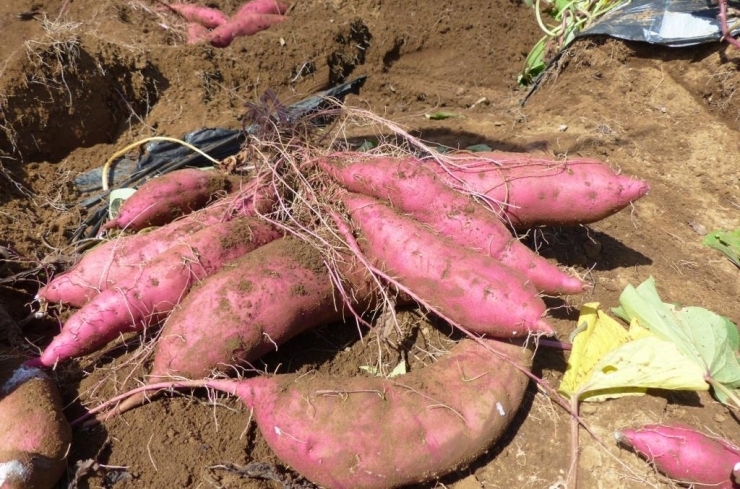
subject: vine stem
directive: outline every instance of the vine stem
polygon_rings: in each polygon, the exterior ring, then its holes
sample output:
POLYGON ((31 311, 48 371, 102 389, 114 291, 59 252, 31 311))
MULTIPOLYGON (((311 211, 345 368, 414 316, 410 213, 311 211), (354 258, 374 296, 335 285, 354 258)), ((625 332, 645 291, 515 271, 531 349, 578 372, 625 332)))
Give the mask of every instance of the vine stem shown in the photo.
POLYGON ((740 410, 740 398, 730 389, 721 383, 712 378, 711 376, 707 375, 704 380, 715 390, 721 392, 727 396, 735 405, 740 410))

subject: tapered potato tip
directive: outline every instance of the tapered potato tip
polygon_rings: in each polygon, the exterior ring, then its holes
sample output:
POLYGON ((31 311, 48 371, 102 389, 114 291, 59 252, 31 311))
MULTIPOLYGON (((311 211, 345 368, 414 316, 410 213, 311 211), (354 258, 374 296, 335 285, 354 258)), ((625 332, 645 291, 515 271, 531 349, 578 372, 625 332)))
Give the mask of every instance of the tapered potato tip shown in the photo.
POLYGON ((535 324, 535 329, 530 332, 536 334, 550 335, 554 335, 554 329, 546 319, 540 318, 535 324))
POLYGON ((625 205, 635 201, 648 193, 650 189, 650 185, 645 181, 626 176, 620 176, 620 184, 622 188, 621 193, 621 199, 625 205))

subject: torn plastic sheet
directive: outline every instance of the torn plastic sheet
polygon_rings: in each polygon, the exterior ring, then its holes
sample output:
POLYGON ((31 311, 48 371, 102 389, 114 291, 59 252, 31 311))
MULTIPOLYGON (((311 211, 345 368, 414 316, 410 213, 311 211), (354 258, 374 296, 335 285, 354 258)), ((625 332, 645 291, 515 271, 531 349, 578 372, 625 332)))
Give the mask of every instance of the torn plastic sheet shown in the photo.
MULTIPOLYGON (((130 176, 140 170, 162 165, 165 161, 174 161, 192 156, 187 166, 198 167, 213 165, 210 161, 180 144, 164 141, 155 141, 144 145, 144 153, 136 161, 124 157, 118 160, 109 171, 109 182, 115 186, 124 178, 130 176)), ((232 130, 217 128, 202 128, 187 134, 181 139, 206 152, 215 159, 221 160, 238 152, 244 140, 241 130, 232 130)), ((80 192, 84 193, 102 190, 102 167, 89 171, 76 177, 74 181, 75 185, 80 192)))
MULTIPOLYGON (((180 144, 163 141, 153 141, 144 146, 145 151, 135 160, 120 158, 109 169, 108 181, 113 189, 123 186, 134 186, 138 181, 138 177, 147 178, 180 167, 203 167, 213 165, 210 161, 180 144), (168 167, 167 162, 177 162, 168 167)), ((252 133, 257 128, 248 126, 244 131, 216 128, 201 128, 186 134, 182 139, 216 159, 221 160, 238 152, 245 139, 245 133, 252 133)), ((311 96, 287 107, 287 120, 296 120, 315 113, 329 106, 327 99, 331 98, 343 102, 347 94, 357 94, 366 81, 366 76, 361 76, 350 81, 311 96)), ((102 166, 78 176, 73 183, 82 194, 102 190, 102 166)), ((84 208, 100 202, 109 194, 105 192, 84 200, 80 203, 84 208)), ((324 125, 331 121, 321 118, 317 118, 312 121, 317 125, 324 125)))
MULTIPOLYGON (((708 1, 686 0, 634 0, 606 14, 591 26, 578 33, 575 38, 599 35, 604 35, 625 40, 645 42, 672 47, 681 47, 719 41, 722 37, 719 17, 719 5, 708 1)), ((740 2, 728 2, 729 9, 740 7, 740 2)), ((740 32, 740 25, 730 31, 734 35, 740 32)), ((731 29, 733 21, 728 19, 731 29)))
MULTIPOLYGON (((587 37, 606 36, 629 41, 646 42, 652 44, 678 48, 719 41, 723 38, 719 18, 720 6, 708 0, 631 0, 604 15, 587 28, 581 31, 552 58, 531 85, 529 90, 519 104, 523 107, 537 89, 546 75, 573 41, 587 37)), ((728 21, 730 33, 734 36, 740 33, 740 24, 734 25, 738 20, 733 12, 740 7, 740 1, 728 1, 728 21)))
MULTIPOLYGON (((72 233, 71 242, 73 243, 83 238, 90 238, 96 235, 108 211, 108 199, 112 191, 123 188, 135 188, 149 178, 185 167, 210 167, 212 163, 202 156, 174 143, 156 141, 146 145, 144 152, 135 159, 121 158, 108 168, 109 189, 102 190, 102 177, 103 167, 96 168, 78 176, 75 180, 75 185, 80 192, 88 195, 76 204, 88 210, 88 215, 78 228, 72 233)), ((311 123, 317 126, 322 126, 331 122, 332 114, 324 116, 321 111, 333 106, 331 100, 342 103, 348 94, 357 94, 366 81, 366 76, 360 76, 352 80, 311 96, 287 107, 284 116, 287 122, 296 121, 311 116, 311 123)), ((205 128, 193 131, 185 135, 183 139, 211 156, 221 160, 238 152, 247 135, 257 130, 257 126, 250 126, 240 130, 205 128)))

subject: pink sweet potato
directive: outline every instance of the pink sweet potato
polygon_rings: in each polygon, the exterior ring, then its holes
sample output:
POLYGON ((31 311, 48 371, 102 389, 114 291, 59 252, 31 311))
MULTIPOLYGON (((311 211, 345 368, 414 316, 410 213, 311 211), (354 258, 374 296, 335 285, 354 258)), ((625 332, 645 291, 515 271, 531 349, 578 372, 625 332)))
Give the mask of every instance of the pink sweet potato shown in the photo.
MULTIPOLYGON (((210 277, 192 291, 166 321, 157 343, 150 378, 176 376, 196 379, 206 377, 215 370, 228 370, 230 366, 241 365, 255 360, 302 332, 345 317, 351 312, 337 292, 321 256, 315 249, 296 238, 288 237, 272 242, 237 260, 218 273, 210 277)), ((352 291, 352 310, 362 313, 370 305, 374 296, 366 270, 348 262, 338 264, 339 272, 347 282, 344 287, 352 291)), ((129 398, 118 408, 119 413, 145 402, 144 395, 129 398)))
POLYGON ((268 444, 282 461, 313 482, 327 488, 386 489, 432 480, 469 464, 492 447, 514 417, 522 399, 528 382, 527 377, 512 364, 488 351, 486 347, 497 350, 525 370, 531 365, 531 352, 524 348, 491 340, 481 340, 484 346, 467 338, 434 364, 393 379, 361 377, 343 378, 325 375, 259 377, 241 382, 218 380, 208 381, 209 386, 235 394, 254 410, 254 418, 268 444))
POLYGON ((187 237, 209 225, 230 220, 237 216, 247 217, 268 212, 275 202, 274 197, 264 190, 255 193, 256 182, 251 182, 243 190, 235 192, 205 208, 188 215, 181 219, 146 233, 127 236, 108 241, 87 252, 73 268, 66 272, 53 278, 48 284, 40 289, 37 295, 38 299, 53 303, 63 303, 77 307, 81 307, 102 291, 121 283, 140 271, 147 262, 160 255, 173 246, 187 241, 187 237))
POLYGON ((66 458, 72 439, 71 429, 62 412, 62 401, 55 384, 42 370, 17 365, 19 361, 4 360, 0 365, 0 486, 4 489, 52 489, 66 469, 66 458))
POLYGON ((567 225, 591 223, 610 216, 646 194, 650 188, 646 182, 617 174, 602 162, 586 159, 576 159, 563 162, 550 161, 522 154, 492 152, 453 156, 453 162, 457 165, 443 169, 436 161, 424 160, 426 164, 439 173, 450 185, 483 194, 500 205, 503 220, 517 228, 527 228, 538 225, 567 225))
POLYGON ((138 272, 144 263, 162 253, 175 244, 178 240, 203 228, 202 223, 180 221, 144 234, 131 235, 112 239, 101 244, 90 250, 69 270, 55 277, 37 292, 37 299, 52 303, 62 303, 76 307, 81 307, 102 291, 114 285, 119 281, 138 272))
POLYGON ((128 199, 121 206, 118 216, 104 225, 104 229, 123 228, 135 231, 154 226, 160 226, 171 222, 176 218, 194 211, 203 207, 219 193, 229 191, 232 183, 224 174, 214 170, 208 171, 190 168, 186 168, 169 173, 147 181, 128 199))
MULTIPOLYGON (((348 313, 334 287, 327 268, 318 252, 300 240, 288 237, 268 244, 236 261, 228 268, 206 280, 189 295, 167 320, 156 348, 152 377, 175 375, 191 378, 198 378, 208 375, 212 370, 255 360, 303 331, 340 319, 348 313), (211 326, 203 329, 205 322, 211 326)), ((353 288, 354 295, 360 302, 356 306, 361 312, 367 307, 371 293, 365 270, 340 264, 342 274, 352 282, 346 285, 353 288)))
POLYGON ((286 13, 288 6, 280 1, 274 0, 250 0, 242 5, 232 17, 237 18, 248 15, 253 13, 281 15, 286 13))
POLYGON ((195 22, 206 28, 215 28, 227 22, 229 17, 219 10, 212 8, 204 7, 192 4, 182 3, 171 3, 166 5, 166 8, 170 9, 180 15, 189 22, 195 22))
POLYGON ((193 234, 187 241, 171 248, 150 262, 131 278, 131 283, 117 285, 104 291, 70 317, 39 358, 30 361, 28 365, 51 367, 61 361, 88 354, 124 333, 139 331, 150 325, 157 323, 176 307, 194 284, 215 273, 229 262, 263 245, 280 237, 280 233, 270 224, 254 218, 241 218, 207 227, 193 234))
POLYGON ((476 333, 504 337, 523 337, 530 333, 552 334, 552 328, 544 319, 545 305, 532 285, 522 274, 485 255, 457 245, 452 241, 429 230, 415 220, 404 217, 377 200, 359 194, 345 193, 340 197, 348 209, 350 217, 362 234, 357 243, 374 265, 381 269, 446 316, 476 333))
POLYGON ((681 424, 647 425, 637 429, 625 429, 614 434, 618 442, 631 448, 645 458, 661 472, 670 478, 680 483, 690 485, 695 488, 734 489, 740 488, 740 481, 733 481, 733 472, 740 463, 740 449, 723 439, 708 436, 689 426, 681 424))
POLYGON ((207 41, 210 35, 210 31, 206 28, 200 24, 193 22, 189 22, 187 26, 187 44, 195 44, 207 41))
POLYGON ((443 183, 433 171, 414 160, 402 160, 383 157, 354 158, 350 164, 343 164, 347 158, 339 154, 337 157, 322 159, 319 164, 321 169, 333 176, 344 188, 386 201, 460 245, 482 252, 523 273, 542 292, 553 294, 563 293, 574 294, 583 292, 583 282, 566 274, 556 266, 539 256, 513 237, 505 225, 492 213, 469 197, 453 190, 443 183))
POLYGON ((257 377, 239 381, 220 379, 163 382, 142 387, 118 397, 91 411, 91 415, 129 396, 160 389, 206 387, 236 395, 248 406, 265 440, 282 461, 313 482, 330 489, 388 489, 431 480, 468 465, 493 446, 515 416, 527 387, 533 352, 520 346, 488 339, 464 339, 446 355, 431 365, 394 378, 366 377, 343 378, 324 374, 308 373, 257 377))
POLYGON ((283 22, 287 18, 282 15, 254 13, 248 13, 238 17, 234 17, 211 32, 210 41, 212 46, 221 48, 229 46, 236 37, 246 36, 250 36, 267 29, 273 25, 283 22))

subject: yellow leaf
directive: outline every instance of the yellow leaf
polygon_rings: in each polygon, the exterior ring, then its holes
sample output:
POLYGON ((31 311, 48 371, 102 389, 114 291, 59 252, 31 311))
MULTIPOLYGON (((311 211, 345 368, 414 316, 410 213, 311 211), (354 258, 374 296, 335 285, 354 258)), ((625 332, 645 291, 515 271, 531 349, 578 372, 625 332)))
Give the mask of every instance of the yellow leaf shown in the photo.
POLYGON ((638 318, 633 318, 630 324, 629 331, 629 337, 633 340, 651 336, 654 336, 654 334, 640 324, 638 318))
POLYGON ((580 387, 579 397, 585 401, 602 401, 606 399, 638 394, 649 388, 673 390, 708 390, 709 386, 705 380, 705 373, 698 365, 688 359, 673 342, 662 340, 654 335, 648 335, 625 344, 607 353, 595 366, 589 380, 580 387))
POLYGON ((604 355, 630 340, 630 336, 624 327, 602 311, 598 310, 599 303, 587 303, 581 309, 578 322, 579 333, 573 339, 573 344, 566 371, 560 386, 559 392, 570 397, 581 390, 581 386, 591 377, 594 367, 604 355))

